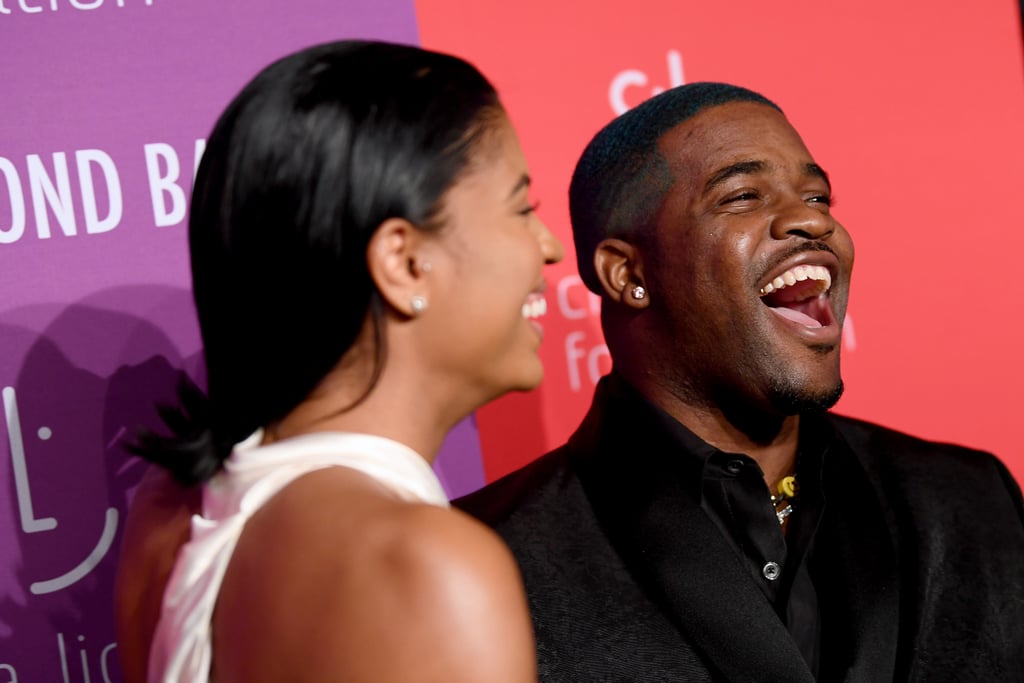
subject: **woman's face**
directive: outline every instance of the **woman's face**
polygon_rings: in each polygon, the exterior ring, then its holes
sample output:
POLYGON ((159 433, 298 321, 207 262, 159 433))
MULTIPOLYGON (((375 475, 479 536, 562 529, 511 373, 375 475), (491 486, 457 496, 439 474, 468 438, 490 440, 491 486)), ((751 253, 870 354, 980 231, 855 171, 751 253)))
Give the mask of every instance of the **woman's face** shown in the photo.
POLYGON ((482 135, 465 174, 445 194, 442 213, 444 226, 430 238, 436 258, 431 258, 431 299, 424 320, 432 319, 432 325, 424 329, 431 352, 431 362, 447 376, 460 378, 486 401, 510 390, 533 389, 541 380, 543 371, 537 352, 544 332, 539 319, 545 311, 543 265, 559 261, 564 255, 563 247, 535 214, 527 165, 517 137, 504 115, 482 135))

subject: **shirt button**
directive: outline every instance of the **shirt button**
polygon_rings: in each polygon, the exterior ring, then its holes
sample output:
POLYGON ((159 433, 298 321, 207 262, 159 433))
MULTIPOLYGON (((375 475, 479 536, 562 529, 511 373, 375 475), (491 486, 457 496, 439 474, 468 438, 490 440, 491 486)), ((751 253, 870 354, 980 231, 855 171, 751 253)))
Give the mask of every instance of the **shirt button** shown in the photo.
POLYGON ((770 561, 765 564, 762 571, 763 575, 767 580, 772 581, 778 579, 781 574, 781 569, 778 563, 770 561))
POLYGON ((726 472, 731 475, 738 475, 742 471, 743 467, 743 461, 736 459, 727 462, 725 466, 726 472))

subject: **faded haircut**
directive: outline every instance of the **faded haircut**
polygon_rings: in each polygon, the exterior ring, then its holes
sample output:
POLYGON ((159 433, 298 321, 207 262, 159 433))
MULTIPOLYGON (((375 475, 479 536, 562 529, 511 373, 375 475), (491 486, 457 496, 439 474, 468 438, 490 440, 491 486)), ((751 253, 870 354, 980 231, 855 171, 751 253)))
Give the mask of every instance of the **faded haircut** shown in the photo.
POLYGON ((650 229, 674 178, 658 147, 658 142, 665 133, 707 108, 738 101, 762 103, 782 111, 777 105, 758 93, 738 86, 712 82, 699 82, 673 88, 650 99, 614 119, 596 134, 585 149, 574 171, 569 190, 571 222, 579 273, 585 285, 594 293, 601 293, 593 262, 596 246, 605 238, 636 239, 650 229))

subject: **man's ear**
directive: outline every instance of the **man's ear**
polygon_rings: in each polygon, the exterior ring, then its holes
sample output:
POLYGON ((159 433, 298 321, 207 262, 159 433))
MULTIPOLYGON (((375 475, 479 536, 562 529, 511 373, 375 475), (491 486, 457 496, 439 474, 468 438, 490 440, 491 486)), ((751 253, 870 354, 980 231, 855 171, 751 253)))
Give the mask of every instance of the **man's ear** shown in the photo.
POLYGON ((643 274, 643 266, 639 251, 634 245, 616 238, 608 238, 599 243, 594 254, 594 265, 597 276, 605 295, 615 301, 636 309, 642 309, 647 307, 649 300, 643 274))
POLYGON ((367 264, 369 273, 382 297, 392 308, 410 317, 417 316, 425 310, 428 299, 428 288, 424 275, 430 268, 421 251, 423 247, 423 233, 407 220, 398 218, 391 218, 384 221, 377 229, 371 238, 367 250, 367 264))

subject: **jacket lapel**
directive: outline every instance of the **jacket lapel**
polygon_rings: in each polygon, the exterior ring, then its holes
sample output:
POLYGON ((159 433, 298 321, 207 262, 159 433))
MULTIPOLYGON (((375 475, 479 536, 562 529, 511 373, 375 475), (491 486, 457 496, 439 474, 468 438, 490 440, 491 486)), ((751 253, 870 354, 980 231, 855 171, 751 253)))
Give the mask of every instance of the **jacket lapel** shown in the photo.
POLYGON ((650 507, 647 521, 634 529, 638 554, 636 564, 663 598, 665 606, 678 626, 728 681, 788 682, 813 681, 813 677, 789 633, 751 577, 742 561, 724 540, 719 530, 698 506, 678 496, 664 498, 650 507))
POLYGON ((752 579, 745 566, 687 490, 677 448, 647 408, 639 401, 608 400, 607 392, 599 389, 598 398, 580 429, 569 442, 570 455, 602 527, 640 585, 664 611, 715 672, 727 681, 811 683, 814 679, 790 635, 752 579))
POLYGON ((823 664, 822 679, 858 682, 893 680, 899 631, 900 599, 896 551, 875 490, 850 448, 837 436, 824 461, 824 484, 827 496, 826 511, 817 535, 811 570, 818 577, 820 606, 823 617, 823 664))

